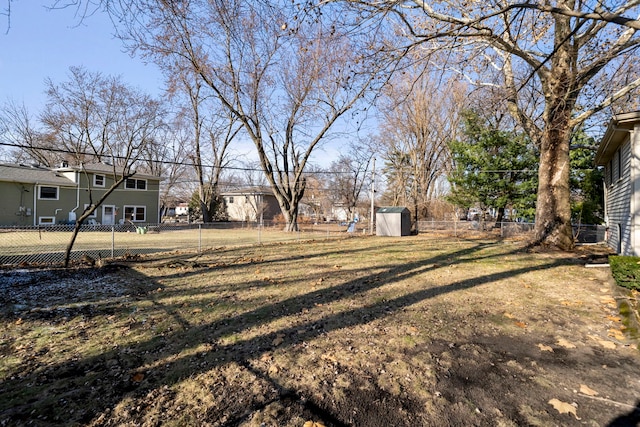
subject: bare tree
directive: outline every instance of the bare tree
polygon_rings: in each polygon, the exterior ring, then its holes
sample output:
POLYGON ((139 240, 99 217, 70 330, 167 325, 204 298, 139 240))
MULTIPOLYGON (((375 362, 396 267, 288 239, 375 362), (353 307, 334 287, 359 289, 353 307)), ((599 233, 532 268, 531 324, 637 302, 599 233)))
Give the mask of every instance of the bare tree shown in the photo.
POLYGON ((47 80, 47 102, 40 118, 44 132, 55 144, 61 159, 73 164, 79 164, 94 161, 106 161, 116 164, 123 164, 129 157, 131 150, 141 151, 143 147, 153 142, 157 130, 161 127, 164 114, 161 103, 148 95, 123 83, 119 77, 107 76, 78 67, 70 67, 69 80, 58 84, 47 80))
POLYGON ((359 141, 349 144, 347 151, 329 166, 328 192, 331 196, 333 204, 346 208, 349 219, 353 219, 356 207, 360 199, 363 190, 368 182, 369 174, 372 161, 375 154, 370 145, 363 141, 359 141))
POLYGON ((0 111, 0 139, 10 150, 10 156, 15 163, 34 162, 46 166, 53 166, 60 156, 53 138, 40 130, 38 120, 33 118, 25 106, 16 103, 12 101, 7 101, 0 111))
POLYGON ((619 1, 614 4, 591 1, 559 0, 553 3, 512 3, 505 1, 486 3, 471 3, 464 1, 445 1, 425 2, 420 0, 392 1, 375 1, 361 0, 348 2, 383 17, 391 18, 422 53, 449 48, 453 59, 449 64, 474 83, 489 81, 504 88, 510 113, 540 149, 539 187, 536 214, 536 241, 565 249, 573 248, 571 221, 569 181, 569 153, 571 133, 600 111, 609 109, 614 103, 636 93, 640 83, 635 58, 640 39, 638 14, 640 3, 634 0, 619 1), (487 78, 492 72, 500 76, 499 82, 487 78))
POLYGON ((455 138, 462 111, 467 98, 466 87, 453 78, 445 79, 441 76, 433 76, 412 68, 415 73, 400 74, 393 79, 384 91, 382 106, 381 136, 386 154, 386 170, 390 179, 390 190, 395 191, 394 201, 399 202, 401 194, 403 202, 410 205, 414 216, 414 225, 421 218, 427 217, 429 205, 438 187, 438 180, 443 180, 448 171, 450 158, 447 142, 455 138))
POLYGON ((168 57, 197 74, 228 111, 241 122, 244 134, 255 144, 262 169, 275 194, 287 223, 286 230, 297 230, 298 207, 306 186, 305 168, 313 151, 329 138, 334 125, 363 98, 372 85, 380 83, 378 71, 389 64, 370 55, 380 44, 371 32, 350 33, 339 23, 345 18, 335 10, 308 13, 297 4, 288 2, 210 1, 196 0, 189 2, 130 1, 126 10, 110 10, 129 26, 124 32, 133 46, 160 63, 168 57))
POLYGON ((185 183, 188 179, 190 170, 185 162, 188 145, 184 139, 179 127, 174 127, 170 120, 166 125, 160 127, 154 137, 143 149, 142 159, 138 171, 151 175, 163 177, 160 186, 160 210, 162 217, 169 207, 176 204, 177 200, 181 198, 178 193, 182 192, 185 183))
POLYGON ((101 205, 103 201, 127 179, 134 175, 147 146, 157 141, 157 130, 163 126, 161 104, 145 94, 124 84, 117 78, 103 77, 98 73, 90 73, 82 69, 72 68, 70 80, 59 85, 49 81, 48 101, 42 117, 47 134, 52 137, 63 154, 69 155, 79 164, 90 161, 108 161, 112 166, 113 185, 94 201, 90 190, 88 207, 76 219, 72 235, 66 249, 64 265, 68 266, 72 249, 81 226, 86 219, 101 205))
POLYGON ((180 126, 183 131, 188 132, 189 160, 195 172, 198 186, 197 190, 203 222, 211 222, 216 215, 216 211, 221 207, 221 201, 219 195, 219 184, 224 167, 229 164, 229 148, 231 143, 241 129, 237 119, 219 104, 197 73, 177 63, 170 56, 161 63, 169 84, 169 93, 176 104, 181 103, 179 116, 181 120, 180 126))

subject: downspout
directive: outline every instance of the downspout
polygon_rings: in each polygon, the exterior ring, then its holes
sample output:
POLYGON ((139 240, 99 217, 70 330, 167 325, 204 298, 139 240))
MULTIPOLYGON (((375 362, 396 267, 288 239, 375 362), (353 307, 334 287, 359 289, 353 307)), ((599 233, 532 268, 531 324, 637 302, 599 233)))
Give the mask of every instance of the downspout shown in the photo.
POLYGON ((34 196, 33 205, 33 224, 34 226, 38 225, 37 222, 37 197, 38 185, 37 181, 34 185, 33 192, 33 198, 34 196))
POLYGON ((80 178, 78 170, 76 173, 76 184, 77 194, 76 201, 76 205, 70 212, 75 214, 75 212, 79 207, 79 203, 80 195, 79 197, 80 191, 80 178))
POLYGON ((161 207, 161 203, 160 184, 160 179, 158 182, 158 202, 156 211, 157 215, 157 221, 156 221, 158 225, 162 222, 162 216, 160 211, 161 207))

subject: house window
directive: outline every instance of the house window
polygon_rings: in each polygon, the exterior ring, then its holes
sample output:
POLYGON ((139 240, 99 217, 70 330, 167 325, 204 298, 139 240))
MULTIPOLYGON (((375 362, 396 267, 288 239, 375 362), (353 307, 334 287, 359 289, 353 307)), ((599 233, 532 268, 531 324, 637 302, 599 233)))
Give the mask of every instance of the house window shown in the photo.
POLYGON ((55 223, 55 217, 49 216, 41 216, 43 217, 39 217, 38 222, 39 220, 39 225, 54 225, 55 223))
POLYGON ((234 197, 232 196, 231 195, 228 199, 228 203, 231 204, 235 203, 234 202, 234 197))
POLYGON ((621 177, 620 150, 619 150, 614 153, 614 155, 612 161, 612 182, 615 183, 621 177))
POLYGON ((105 176, 103 175, 96 175, 98 174, 94 175, 94 186, 97 187, 105 187, 105 176))
POLYGON ((49 200, 58 200, 58 187, 50 186, 39 186, 38 194, 38 198, 40 199, 49 200))
POLYGON ((125 188, 127 189, 142 190, 146 190, 147 188, 147 184, 146 180, 129 178, 130 179, 126 179, 125 184, 125 188))
MULTIPOLYGON (((96 218, 97 210, 97 209, 93 211, 93 213, 87 218, 96 218)), ((85 212, 90 208, 88 207, 93 206, 95 205, 84 204, 84 212, 85 212)))
POLYGON ((124 206, 124 219, 129 220, 135 222, 146 222, 146 206, 124 206))

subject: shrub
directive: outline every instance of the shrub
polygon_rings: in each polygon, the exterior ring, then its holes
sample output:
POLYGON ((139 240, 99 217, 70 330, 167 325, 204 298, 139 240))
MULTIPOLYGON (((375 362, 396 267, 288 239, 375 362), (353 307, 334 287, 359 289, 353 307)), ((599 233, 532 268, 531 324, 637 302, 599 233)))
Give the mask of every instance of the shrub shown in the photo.
POLYGON ((609 261, 613 277, 618 285, 631 289, 640 290, 640 258, 631 256, 610 256, 609 261))

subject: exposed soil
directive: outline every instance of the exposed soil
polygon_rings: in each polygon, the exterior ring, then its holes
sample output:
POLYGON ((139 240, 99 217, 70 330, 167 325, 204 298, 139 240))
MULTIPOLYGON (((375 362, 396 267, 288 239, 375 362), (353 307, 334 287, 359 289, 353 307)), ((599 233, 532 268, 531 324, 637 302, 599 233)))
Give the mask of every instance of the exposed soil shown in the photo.
POLYGON ((363 238, 234 249, 221 248, 202 256, 174 253, 94 268, 67 270, 0 270, 0 425, 155 426, 159 425, 254 426, 633 426, 640 424, 640 361, 635 310, 621 314, 617 306, 637 302, 637 295, 614 286, 608 268, 584 266, 606 261, 606 249, 598 246, 584 247, 574 253, 529 253, 518 242, 415 237, 398 239, 363 238))

